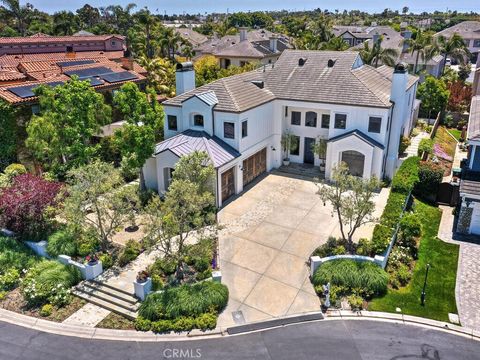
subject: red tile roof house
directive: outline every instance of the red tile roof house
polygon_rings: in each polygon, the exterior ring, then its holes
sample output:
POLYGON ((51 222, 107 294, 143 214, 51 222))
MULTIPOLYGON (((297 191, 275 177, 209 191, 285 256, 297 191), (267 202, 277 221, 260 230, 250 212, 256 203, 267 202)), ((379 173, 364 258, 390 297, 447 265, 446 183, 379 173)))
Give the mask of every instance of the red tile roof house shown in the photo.
POLYGON ((0 52, 5 44, 10 44, 9 53, 0 56, 0 98, 14 106, 23 106, 26 110, 21 112, 23 117, 27 118, 30 114, 38 112, 37 99, 32 90, 42 84, 54 86, 68 81, 73 75, 77 75, 80 79, 89 80, 95 89, 103 93, 110 92, 121 87, 125 82, 135 82, 143 89, 148 72, 123 53, 124 37, 115 35, 101 36, 78 36, 54 37, 41 35, 24 38, 0 38, 0 52), (55 48, 57 52, 48 52, 55 48), (18 53, 21 46, 23 53, 18 53), (26 47, 28 43, 30 47, 26 47))

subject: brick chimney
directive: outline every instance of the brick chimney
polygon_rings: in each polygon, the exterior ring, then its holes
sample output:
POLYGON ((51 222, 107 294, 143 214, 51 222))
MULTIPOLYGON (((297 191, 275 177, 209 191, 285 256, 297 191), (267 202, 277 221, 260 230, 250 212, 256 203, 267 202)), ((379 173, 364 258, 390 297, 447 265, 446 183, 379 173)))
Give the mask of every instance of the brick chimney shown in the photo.
POLYGON ((66 46, 66 58, 71 59, 72 59, 76 58, 76 54, 73 48, 73 46, 66 46))
POLYGON ((121 61, 122 67, 126 70, 133 70, 134 66, 134 61, 129 50, 125 50, 121 59, 121 61))
POLYGON ((240 41, 243 41, 247 40, 247 34, 248 28, 244 27, 240 27, 239 30, 240 37, 240 41))

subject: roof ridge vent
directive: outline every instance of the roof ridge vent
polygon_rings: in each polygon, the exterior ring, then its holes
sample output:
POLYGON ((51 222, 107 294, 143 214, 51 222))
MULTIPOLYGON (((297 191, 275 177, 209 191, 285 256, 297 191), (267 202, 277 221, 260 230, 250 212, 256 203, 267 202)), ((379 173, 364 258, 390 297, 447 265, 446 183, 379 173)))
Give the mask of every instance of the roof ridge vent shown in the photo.
POLYGON ((305 58, 300 58, 298 61, 298 65, 301 66, 302 66, 306 63, 307 59, 305 58))
POLYGON ((336 59, 329 59, 327 63, 327 67, 331 68, 335 65, 336 59))

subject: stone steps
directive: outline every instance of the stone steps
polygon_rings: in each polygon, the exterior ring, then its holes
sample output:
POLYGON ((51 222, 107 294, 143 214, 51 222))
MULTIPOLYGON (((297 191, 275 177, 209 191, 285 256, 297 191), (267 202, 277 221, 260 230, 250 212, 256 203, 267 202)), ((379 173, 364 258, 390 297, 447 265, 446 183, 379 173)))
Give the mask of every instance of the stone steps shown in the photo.
POLYGON ((72 293, 78 297, 86 301, 131 319, 136 319, 139 305, 138 299, 124 290, 112 286, 98 281, 93 280, 91 281, 85 281, 76 286, 72 293))

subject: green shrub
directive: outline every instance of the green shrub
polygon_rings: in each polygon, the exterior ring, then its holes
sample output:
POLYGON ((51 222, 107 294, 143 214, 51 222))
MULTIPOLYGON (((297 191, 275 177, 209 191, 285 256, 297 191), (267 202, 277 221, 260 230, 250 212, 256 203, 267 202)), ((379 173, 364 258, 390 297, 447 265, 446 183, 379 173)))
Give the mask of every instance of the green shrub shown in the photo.
POLYGON ((61 306, 69 302, 70 298, 69 289, 81 280, 81 274, 77 269, 71 266, 64 265, 55 261, 43 260, 30 269, 27 273, 22 284, 22 292, 29 305, 42 305, 46 303, 51 303, 58 306, 61 306))
POLYGON ((379 295, 384 294, 387 288, 388 279, 388 275, 382 268, 375 264, 370 262, 360 262, 348 259, 340 259, 327 262, 318 267, 313 276, 313 283, 315 286, 325 284, 330 282, 331 285, 342 286, 351 290, 356 289, 360 290, 362 294, 371 294, 379 295))
POLYGON ((205 281, 194 285, 185 284, 177 287, 169 288, 160 293, 154 293, 148 296, 139 309, 139 315, 146 319, 154 321, 162 319, 175 319, 184 316, 198 316, 209 311, 213 310, 217 312, 223 310, 228 301, 228 289, 225 285, 211 281, 205 281))
POLYGON ((169 332, 172 330, 173 326, 173 321, 171 320, 157 320, 159 321, 152 322, 151 325, 151 330, 156 333, 162 333, 169 332))
POLYGON ((103 253, 99 255, 99 259, 102 263, 102 265, 103 269, 107 269, 113 266, 113 261, 114 263, 112 256, 108 253, 103 253))
POLYGON ((424 152, 428 154, 431 154, 433 150, 433 147, 434 143, 432 139, 428 138, 423 138, 425 139, 421 139, 418 149, 418 156, 421 157, 424 152))
POLYGON ((211 330, 215 329, 217 322, 217 317, 215 313, 209 312, 201 315, 196 318, 196 327, 202 330, 202 331, 211 330))
POLYGON ((24 269, 28 269, 36 263, 40 259, 36 257, 32 250, 19 241, 14 238, 10 237, 4 237, 0 236, 0 274, 9 269, 13 268, 21 272, 24 269))
POLYGON ((190 317, 181 317, 172 322, 171 326, 171 330, 172 330, 176 332, 190 331, 194 328, 196 327, 196 322, 194 318, 190 317))
POLYGON ((151 331, 152 329, 152 321, 145 319, 139 316, 136 320, 135 322, 135 326, 136 330, 141 331, 151 331))
POLYGON ((326 243, 319 246, 312 254, 312 256, 327 257, 335 255, 340 255, 346 253, 345 247, 347 243, 341 238, 336 238, 330 235, 326 243))
POLYGON ((399 155, 401 155, 405 152, 408 147, 409 145, 410 147, 411 142, 409 138, 404 136, 402 136, 400 137, 399 150, 399 155))
POLYGON ((77 240, 78 244, 78 256, 84 257, 88 255, 96 252, 99 247, 99 241, 96 234, 94 230, 90 229, 86 229, 78 233, 79 237, 77 240))
POLYGON ((426 200, 435 200, 438 188, 443 179, 444 172, 440 165, 434 163, 429 161, 425 161, 420 163, 419 172, 419 180, 416 185, 414 190, 416 195, 426 200))
POLYGON ((395 275, 399 282, 401 286, 406 286, 410 280, 412 276, 412 273, 410 269, 407 265, 403 264, 396 270, 395 275))
POLYGON ((119 260, 119 264, 120 266, 124 266, 128 264, 130 262, 136 259, 140 253, 142 249, 142 245, 138 242, 134 240, 128 240, 125 246, 120 255, 119 260))
POLYGON ((39 312, 40 316, 45 317, 47 317, 51 315, 53 311, 53 305, 49 304, 46 304, 42 306, 39 312))
POLYGON ((6 167, 4 171, 4 174, 11 178, 15 178, 13 177, 20 175, 28 173, 24 165, 16 163, 13 163, 6 167))
POLYGON ((419 174, 419 163, 420 159, 417 157, 410 157, 403 161, 400 167, 399 167, 392 180, 392 191, 400 193, 407 194, 412 190, 419 179, 418 172, 419 174))
POLYGON ((372 255, 379 254, 383 254, 388 247, 390 242, 393 235, 393 231, 392 229, 380 224, 376 224, 373 231, 372 239, 371 243, 372 255))
POLYGON ((0 291, 8 291, 14 289, 18 284, 20 280, 20 275, 19 271, 15 268, 10 268, 1 275, 0 276, 0 291))
POLYGON ((55 257, 62 255, 74 256, 78 254, 78 249, 76 241, 72 232, 68 229, 63 229, 57 231, 48 237, 47 251, 50 256, 55 257))
POLYGON ((373 256, 376 254, 375 253, 372 241, 366 238, 361 238, 358 243, 356 250, 356 254, 360 255, 369 256, 373 256))
POLYGON ((158 258, 149 268, 149 272, 152 274, 164 275, 166 276, 171 275, 175 273, 177 264, 174 258, 165 257, 163 258, 158 258))
POLYGON ((394 270, 400 268, 401 265, 405 265, 409 266, 413 262, 413 258, 408 248, 404 248, 399 246, 395 246, 392 250, 388 260, 388 267, 389 271, 394 270))
POLYGON ((152 281, 152 285, 153 291, 158 291, 163 289, 165 285, 164 282, 160 276, 161 275, 156 274, 152 274, 151 277, 152 281))
POLYGON ((354 294, 347 296, 347 300, 352 310, 362 310, 363 306, 363 298, 360 296, 354 294))
POLYGON ((420 236, 421 234, 421 229, 422 227, 421 222, 419 218, 416 214, 405 214, 401 220, 400 219, 399 227, 399 231, 402 235, 402 237, 411 237, 416 238, 420 236))
POLYGON ((7 297, 8 293, 7 291, 0 291, 0 301, 2 301, 7 297))

